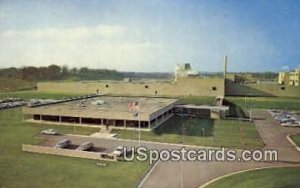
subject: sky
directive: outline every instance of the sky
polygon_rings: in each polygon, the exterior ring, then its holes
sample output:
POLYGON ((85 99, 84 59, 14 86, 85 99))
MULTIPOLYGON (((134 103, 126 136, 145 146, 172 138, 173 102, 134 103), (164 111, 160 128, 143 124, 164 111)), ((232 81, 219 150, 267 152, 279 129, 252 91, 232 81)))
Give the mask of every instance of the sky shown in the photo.
POLYGON ((254 0, 250 1, 230 0, 25 0, 0 0, 0 68, 30 66, 47 66, 51 64, 64 65, 71 67, 107 68, 122 71, 153 72, 172 72, 177 63, 190 63, 195 70, 200 71, 214 72, 223 70, 223 58, 226 53, 228 57, 228 71, 232 72, 283 71, 300 67, 300 0, 254 0))

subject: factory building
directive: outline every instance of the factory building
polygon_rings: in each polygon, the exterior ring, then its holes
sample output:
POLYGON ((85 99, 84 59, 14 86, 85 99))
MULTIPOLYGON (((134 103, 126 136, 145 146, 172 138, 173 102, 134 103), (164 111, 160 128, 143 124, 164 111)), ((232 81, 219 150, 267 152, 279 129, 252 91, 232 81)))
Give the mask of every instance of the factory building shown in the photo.
POLYGON ((29 121, 38 122, 51 122, 87 126, 100 126, 104 125, 122 129, 127 128, 136 128, 140 127, 148 130, 152 130, 173 116, 173 109, 179 99, 154 98, 136 97, 123 97, 101 96, 96 97, 64 102, 52 104, 37 106, 23 108, 24 119, 29 121), (132 110, 130 106, 135 101, 139 101, 138 110, 132 110))

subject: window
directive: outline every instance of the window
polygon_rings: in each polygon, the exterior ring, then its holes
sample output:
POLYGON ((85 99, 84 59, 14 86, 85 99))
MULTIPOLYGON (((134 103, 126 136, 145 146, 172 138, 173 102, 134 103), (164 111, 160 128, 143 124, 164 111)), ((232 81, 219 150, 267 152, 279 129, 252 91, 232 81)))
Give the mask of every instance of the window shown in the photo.
POLYGON ((285 90, 285 87, 281 87, 281 90, 285 90))
POLYGON ((212 88, 213 91, 216 91, 217 89, 214 85, 212 88))
POLYGON ((106 88, 109 88, 109 86, 110 85, 106 84, 106 88))
POLYGON ((147 85, 145 85, 145 89, 148 89, 150 87, 147 85))

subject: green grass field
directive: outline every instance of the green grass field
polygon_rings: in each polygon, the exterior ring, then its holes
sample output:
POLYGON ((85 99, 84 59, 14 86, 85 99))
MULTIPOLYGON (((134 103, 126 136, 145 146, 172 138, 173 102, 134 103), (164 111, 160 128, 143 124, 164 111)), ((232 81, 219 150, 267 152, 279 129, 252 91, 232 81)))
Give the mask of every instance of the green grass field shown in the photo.
POLYGON ((295 110, 299 110, 300 112, 300 98, 293 98, 273 97, 226 97, 226 100, 244 109, 256 108, 269 109, 295 110))
POLYGON ((260 187, 267 188, 293 188, 300 187, 299 175, 300 173, 300 168, 273 168, 271 169, 264 169, 251 171, 233 175, 219 180, 207 186, 206 188, 251 188, 255 187, 260 188, 260 187))
MULTIPOLYGON (((148 163, 136 162, 104 162, 108 164, 105 168, 96 165, 97 160, 89 160, 67 157, 21 152, 21 144, 37 144, 41 142, 37 136, 41 130, 52 127, 57 129, 62 133, 73 133, 74 130, 72 126, 43 125, 43 126, 35 124, 21 122, 21 108, 14 108, 16 109, 0 110, 0 187, 20 187, 25 188, 54 187, 71 188, 80 187, 134 187, 138 180, 148 167, 148 163)), ((99 130, 95 128, 78 128, 75 129, 77 134, 90 134, 99 130)))
POLYGON ((297 135, 292 135, 291 138, 297 145, 298 146, 300 147, 300 134, 295 134, 297 135))
POLYGON ((0 92, 16 91, 21 90, 25 90, 34 89, 32 88, 36 87, 36 83, 34 82, 24 80, 15 78, 6 78, 0 77, 0 92))
POLYGON ((80 93, 76 94, 72 93, 60 93, 42 92, 34 90, 30 90, 28 91, 23 91, 9 92, 5 92, 1 93, 0 91, 0 98, 7 98, 11 97, 27 99, 34 99, 32 98, 41 99, 61 99, 62 97, 75 96, 81 95, 80 93))
POLYGON ((181 100, 182 103, 187 104, 205 105, 213 105, 214 101, 215 101, 215 97, 203 97, 189 96, 185 96, 187 97, 182 97, 181 100))
MULTIPOLYGON (((143 140, 159 142, 175 143, 179 144, 183 142, 185 144, 190 145, 209 146, 233 148, 260 148, 264 146, 263 142, 253 124, 248 122, 242 122, 231 120, 218 120, 214 121, 210 119, 191 119, 183 117, 175 116, 170 119, 161 125, 157 130, 151 132, 141 131, 141 139, 143 140), (182 136, 183 131, 185 136, 182 136), (184 124, 185 129, 182 128, 184 124)), ((117 130, 116 128, 113 132, 118 134, 118 138, 127 139, 131 139, 138 140, 138 128, 136 131, 132 130, 117 130)))

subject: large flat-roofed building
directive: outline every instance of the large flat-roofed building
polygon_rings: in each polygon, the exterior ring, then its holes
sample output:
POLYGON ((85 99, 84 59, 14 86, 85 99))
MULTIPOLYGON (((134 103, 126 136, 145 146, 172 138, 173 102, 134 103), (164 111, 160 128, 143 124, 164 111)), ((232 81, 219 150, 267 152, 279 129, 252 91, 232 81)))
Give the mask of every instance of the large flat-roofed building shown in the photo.
POLYGON ((144 96, 171 96, 175 97, 184 96, 225 96, 225 81, 224 77, 211 77, 209 78, 199 77, 198 72, 193 70, 192 69, 190 64, 184 64, 182 65, 177 65, 175 69, 174 79, 157 80, 142 79, 138 80, 132 80, 129 78, 124 79, 123 81, 109 80, 88 81, 72 82, 40 82, 36 85, 39 91, 48 92, 57 92, 80 93, 98 93, 110 95, 144 96))
POLYGON ((99 96, 95 97, 58 103, 31 107, 24 107, 23 110, 24 117, 34 121, 65 123, 77 125, 89 125, 98 126, 105 125, 112 126, 115 128, 135 128, 139 127, 139 121, 141 128, 150 130, 160 125, 173 115, 173 109, 179 99, 162 98, 128 97, 99 96), (138 101, 140 114, 138 115, 129 109, 129 105, 137 101, 138 101))

